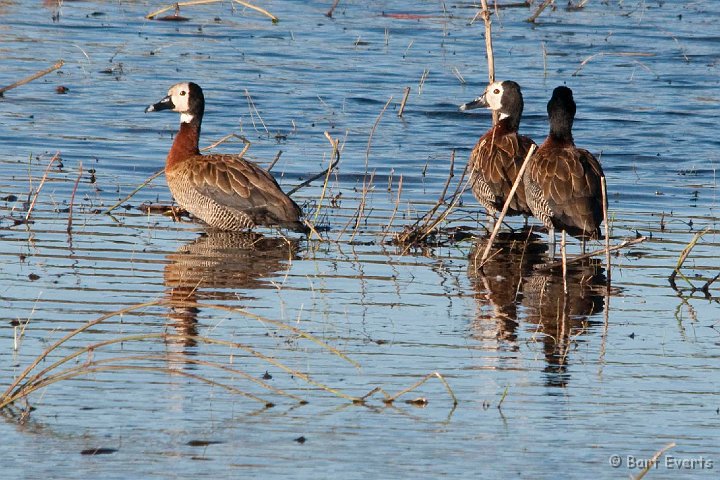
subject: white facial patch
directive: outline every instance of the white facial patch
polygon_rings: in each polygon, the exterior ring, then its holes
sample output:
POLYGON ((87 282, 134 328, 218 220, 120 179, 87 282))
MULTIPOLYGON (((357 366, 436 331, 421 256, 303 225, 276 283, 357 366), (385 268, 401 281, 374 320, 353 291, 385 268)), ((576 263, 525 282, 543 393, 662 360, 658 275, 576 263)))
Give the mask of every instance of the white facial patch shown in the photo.
POLYGON ((188 113, 184 112, 182 114, 181 112, 180 119, 181 123, 191 123, 194 118, 194 116, 188 113))
POLYGON ((182 114, 189 110, 189 95, 190 91, 188 82, 184 82, 173 85, 169 90, 168 94, 171 98, 174 105, 175 106, 174 111, 178 112, 182 114))
POLYGON ((502 104, 501 100, 503 93, 503 88, 501 82, 494 82, 488 86, 485 96, 488 104, 488 108, 492 110, 498 110, 502 108, 502 104))

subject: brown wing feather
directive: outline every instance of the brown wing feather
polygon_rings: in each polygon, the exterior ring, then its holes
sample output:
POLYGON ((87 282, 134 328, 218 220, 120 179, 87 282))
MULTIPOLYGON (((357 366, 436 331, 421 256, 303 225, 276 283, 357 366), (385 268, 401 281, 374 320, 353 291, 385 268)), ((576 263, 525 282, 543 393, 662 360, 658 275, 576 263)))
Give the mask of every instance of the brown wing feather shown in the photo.
POLYGON ((543 145, 538 150, 528 167, 525 177, 526 188, 532 192, 532 198, 528 200, 534 215, 540 219, 548 228, 552 227, 565 230, 572 235, 593 237, 597 236, 602 219, 601 178, 603 174, 601 166, 595 157, 586 150, 578 149, 573 146, 556 147, 551 145, 543 145))
MULTIPOLYGON (((477 199, 488 211, 492 215, 501 210, 507 198, 527 152, 534 143, 530 138, 517 134, 517 132, 501 133, 494 127, 480 139, 472 151, 470 158, 471 168, 473 172, 473 191, 477 199)), ((524 185, 520 183, 508 210, 508 215, 531 214, 525 198, 524 185)))
POLYGON ((271 174, 260 167, 235 155, 209 155, 191 157, 185 160, 177 169, 186 169, 191 187, 199 194, 212 200, 217 207, 248 216, 255 225, 279 225, 299 229, 302 212, 298 205, 284 193, 271 174))

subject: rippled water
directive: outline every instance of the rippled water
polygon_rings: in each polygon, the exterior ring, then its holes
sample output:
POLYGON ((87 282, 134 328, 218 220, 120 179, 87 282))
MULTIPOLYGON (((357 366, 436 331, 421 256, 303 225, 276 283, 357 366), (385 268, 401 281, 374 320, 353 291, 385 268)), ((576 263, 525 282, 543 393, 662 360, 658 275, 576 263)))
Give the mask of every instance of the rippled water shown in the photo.
MULTIPOLYGON (((137 307, 90 328, 50 355, 53 360, 99 342, 126 339, 86 351, 62 368, 117 367, 60 381, 29 395, 30 415, 24 401, 5 411, 3 472, 10 477, 110 478, 225 477, 376 478, 401 477, 558 478, 618 478, 641 472, 627 461, 642 459, 675 442, 648 478, 715 477, 719 464, 718 283, 692 293, 718 274, 717 126, 720 41, 715 33, 720 7, 716 2, 590 1, 583 10, 547 9, 533 26, 524 21, 533 10, 501 2, 493 26, 497 77, 518 80, 526 97, 522 130, 540 142, 546 133, 545 106, 553 87, 564 83, 573 88, 578 105, 575 141, 600 156, 609 183, 613 243, 644 234, 649 240, 616 254, 609 273, 601 258, 571 267, 566 296, 558 272, 536 268, 548 258, 545 234, 523 230, 502 236, 503 251, 480 272, 473 261, 486 240, 466 238, 408 251, 387 242, 432 207, 442 192, 455 151, 454 190, 472 145, 490 123, 488 112, 459 113, 456 106, 482 92, 487 76, 482 23, 469 24, 478 9, 472 3, 340 1, 331 19, 324 15, 331 3, 272 1, 261 4, 281 19, 276 25, 261 14, 224 3, 181 9, 188 22, 158 22, 143 18, 162 3, 137 1, 43 3, 0 0, 0 87, 64 60, 62 69, 4 94, 0 102, 0 306, 0 379, 3 390, 47 347, 75 328, 122 308, 137 307), (251 140, 250 157, 266 166, 282 151, 273 172, 287 190, 327 166, 332 150, 324 132, 341 141, 341 162, 329 183, 316 221, 329 241, 284 239, 267 230, 261 236, 205 234, 199 225, 140 210, 142 203, 170 204, 170 196, 161 176, 109 215, 101 214, 162 166, 178 121, 176 114, 142 114, 181 79, 201 83, 207 100, 202 142, 207 145, 232 132, 251 140), (359 398, 378 386, 392 396, 433 372, 440 372, 458 399, 457 407, 437 377, 388 405, 377 392, 361 407, 329 391, 359 398), (674 291, 668 279, 685 245, 707 228, 686 261, 674 291), (712 461, 680 474, 666 464, 667 458, 712 461), (21 223, 55 153, 28 224, 21 223), (67 232, 70 201, 82 162, 82 173, 73 203, 71 234, 67 232), (403 117, 396 116, 405 86, 412 88, 403 117), (620 455, 622 466, 610 467, 611 455, 620 455), (260 380, 292 396, 270 390, 252 380, 260 380), (426 398, 424 408, 405 401, 426 398), (99 447, 104 455, 81 455, 99 447), (362 222, 353 221, 362 203, 362 222)), ((484 216, 468 192, 442 228, 464 227, 482 236, 484 216)), ((313 219, 323 190, 320 181, 294 195, 313 219)), ((242 142, 220 144, 218 151, 241 151, 242 142)))

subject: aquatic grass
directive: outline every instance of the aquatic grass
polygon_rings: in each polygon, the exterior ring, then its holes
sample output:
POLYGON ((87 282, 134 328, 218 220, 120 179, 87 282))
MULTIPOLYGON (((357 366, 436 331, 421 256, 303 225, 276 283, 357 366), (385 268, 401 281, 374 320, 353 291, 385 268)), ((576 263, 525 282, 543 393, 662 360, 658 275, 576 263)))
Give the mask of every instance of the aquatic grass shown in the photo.
MULTIPOLYGON (((107 346, 152 340, 159 340, 166 343, 191 341, 196 344, 216 345, 242 351, 297 378, 314 387, 355 404, 362 404, 370 395, 383 389, 377 387, 363 397, 354 396, 313 379, 309 374, 297 370, 247 344, 199 335, 187 335, 163 333, 147 333, 121 336, 75 348, 71 351, 38 371, 37 366, 49 357, 51 353, 66 345, 69 340, 111 318, 142 309, 176 305, 180 303, 185 307, 212 309, 235 313, 290 332, 316 344, 357 368, 361 365, 318 338, 296 327, 237 308, 186 301, 157 300, 133 305, 108 313, 88 322, 68 333, 48 347, 26 367, 0 397, 0 410, 6 409, 21 400, 27 401, 29 395, 63 380, 105 372, 128 370, 153 372, 182 376, 218 387, 261 403, 267 408, 273 407, 274 403, 222 381, 217 381, 197 373, 191 373, 165 366, 147 365, 138 365, 137 362, 153 362, 157 361, 187 363, 227 372, 250 381, 274 394, 292 399, 302 404, 308 402, 302 398, 275 387, 233 366, 176 353, 125 355, 94 360, 94 356, 107 346), (61 368, 73 360, 77 361, 83 355, 87 356, 86 361, 66 368, 61 368)), ((457 399, 448 384, 438 372, 433 372, 411 386, 393 395, 385 394, 385 403, 391 403, 399 397, 414 390, 434 376, 442 382, 456 405, 457 399)))
POLYGON ((697 287, 682 271, 682 268, 690 254, 702 237, 710 231, 711 227, 707 227, 702 231, 696 233, 687 245, 683 249, 679 257, 675 267, 668 277, 671 288, 682 295, 684 290, 677 285, 676 281, 677 275, 687 283, 690 290, 690 294, 700 291, 704 294, 706 298, 712 298, 709 289, 712 284, 720 278, 720 273, 707 280, 701 287, 697 287))
POLYGON ((358 206, 356 214, 356 220, 353 232, 349 241, 352 242, 356 235, 362 221, 365 210, 367 196, 374 179, 375 172, 373 171, 368 181, 369 161, 370 151, 374 134, 385 112, 393 99, 393 96, 390 96, 378 115, 372 127, 368 136, 368 140, 365 153, 365 172, 363 180, 363 184, 361 200, 358 206))
MULTIPOLYGON (((367 399, 372 397, 376 393, 381 393, 384 395, 383 402, 386 404, 393 404, 398 398, 415 390, 433 378, 437 378, 445 388, 453 402, 453 406, 456 406, 459 402, 451 387, 442 375, 438 372, 433 372, 426 375, 414 384, 392 395, 388 394, 382 387, 375 387, 366 394, 358 399, 357 399, 356 403, 364 403, 367 399)), ((427 404, 427 399, 420 402, 417 399, 410 402, 418 405, 418 403, 427 404)))
POLYGON ((248 89, 245 89, 245 94, 247 99, 249 112, 251 121, 254 128, 256 132, 260 133, 255 122, 255 118, 257 115, 258 120, 264 129, 267 136, 270 136, 270 133, 267 127, 258 110, 255 105, 251 95, 248 89))
POLYGON ((403 177, 404 176, 400 175, 398 182, 396 199, 395 200, 392 212, 387 224, 387 225, 383 230, 383 235, 379 243, 384 243, 385 239, 393 225, 396 216, 399 209, 403 187, 403 177))
POLYGON ((31 190, 28 195, 33 197, 27 210, 25 218, 24 223, 28 223, 31 215, 35 206, 40 193, 46 181, 51 167, 55 161, 59 158, 60 152, 58 151, 53 156, 48 163, 45 169, 44 173, 38 186, 35 190, 34 195, 32 193, 32 185, 31 190))
MULTIPOLYGON (((148 14, 145 18, 150 19, 154 19, 159 15, 168 11, 173 10, 178 11, 180 7, 184 7, 202 5, 220 3, 225 3, 225 0, 188 0, 190 1, 176 2, 168 6, 159 9, 148 14)), ((270 18, 273 23, 279 22, 279 18, 262 8, 242 0, 231 0, 231 3, 234 3, 256 11, 270 18)))
MULTIPOLYGON (((626 240, 623 241, 618 244, 610 246, 609 248, 603 248, 568 258, 566 262, 566 265, 579 262, 585 259, 600 255, 601 255, 631 247, 647 240, 647 237, 642 236, 634 239, 626 240)), ((556 261, 533 266, 535 271, 551 270, 563 266, 563 261, 556 261)))

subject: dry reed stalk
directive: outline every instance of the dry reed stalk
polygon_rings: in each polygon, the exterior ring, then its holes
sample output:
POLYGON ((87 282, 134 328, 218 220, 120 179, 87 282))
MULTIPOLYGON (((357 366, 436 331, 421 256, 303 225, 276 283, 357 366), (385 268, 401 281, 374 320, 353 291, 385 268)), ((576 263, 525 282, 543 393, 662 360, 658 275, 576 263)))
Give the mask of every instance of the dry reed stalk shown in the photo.
POLYGON ((340 0, 334 0, 333 4, 332 5, 328 11, 325 14, 327 17, 332 18, 335 9, 339 3, 340 0))
POLYGON ((48 74, 52 72, 61 68, 64 64, 64 60, 58 60, 54 65, 18 81, 10 85, 0 88, 0 97, 4 97, 4 92, 26 84, 32 81, 48 74))
POLYGON ((251 144, 250 140, 243 136, 235 133, 230 133, 221 138, 215 142, 207 146, 200 149, 201 152, 212 149, 227 141, 232 138, 237 138, 241 140, 245 146, 241 152, 238 156, 242 157, 246 153, 249 148, 251 144))
POLYGON ((118 315, 122 315, 138 309, 161 305, 165 301, 152 301, 134 305, 110 312, 101 316, 94 320, 90 321, 70 332, 45 349, 29 366, 24 369, 0 397, 1 398, 7 397, 17 386, 21 382, 28 376, 30 372, 54 350, 71 338, 96 325, 108 319, 118 315))
POLYGON ((50 169, 52 165, 59 156, 60 152, 57 152, 51 159, 48 164, 45 170, 42 178, 36 190, 25 217, 25 222, 27 223, 30 217, 38 198, 40 192, 45 182, 50 169))
POLYGON ((381 239, 381 243, 383 243, 389 231, 392 226, 398 210, 401 198, 402 189, 403 185, 403 178, 402 173, 399 178, 398 185, 398 189, 395 204, 390 218, 387 226, 384 230, 383 235, 381 239))
MULTIPOLYGON (((9 404, 14 402, 38 389, 53 383, 67 374, 73 372, 79 372, 70 376, 81 375, 84 366, 95 364, 158 358, 166 359, 168 355, 149 355, 120 357, 94 362, 89 362, 79 366, 73 367, 52 375, 48 374, 66 363, 84 354, 91 353, 105 346, 120 343, 158 338, 167 342, 178 339, 186 340, 189 336, 179 335, 172 335, 164 333, 155 334, 144 334, 130 335, 100 342, 83 347, 53 363, 34 375, 21 385, 9 396, 0 397, 0 409, 9 404)), ((242 371, 214 362, 209 362, 182 356, 182 361, 188 363, 194 363, 224 370, 237 374, 258 384, 271 391, 294 399, 303 402, 301 398, 278 389, 242 371)), ((207 343, 208 339, 204 337, 192 337, 195 341, 207 343)), ((244 350, 253 352, 248 346, 244 350)), ((283 367, 287 371, 293 371, 288 367, 283 367)))
POLYGON ((79 165, 79 172, 72 191, 69 207, 68 221, 67 228, 67 233, 70 234, 72 229, 73 209, 74 201, 77 189, 83 173, 82 163, 80 160, 79 165))
MULTIPOLYGON (((647 237, 639 237, 639 238, 624 241, 619 244, 610 247, 609 252, 620 250, 643 242, 647 240, 647 237)), ((606 253, 607 248, 603 248, 594 251, 572 257, 573 258, 568 259, 567 264, 571 264, 591 257, 606 253)), ((533 271, 539 271, 550 270, 558 267, 562 267, 562 261, 557 261, 555 262, 547 263, 535 266, 533 271)))
POLYGON ((375 172, 373 171, 370 175, 369 180, 363 182, 363 187, 361 193, 361 200, 357 208, 354 213, 350 218, 338 235, 335 241, 337 242, 344 235, 351 223, 355 222, 355 226, 349 242, 353 240, 362 221, 362 214, 364 213, 368 194, 374 183, 375 172))
MULTIPOLYGON (((158 15, 167 11, 179 8, 180 7, 192 6, 224 2, 226 0, 191 0, 189 1, 173 3, 171 6, 164 7, 149 14, 144 18, 153 19, 158 15)), ((271 22, 276 23, 280 20, 268 11, 260 7, 251 4, 245 1, 237 0, 232 0, 232 2, 246 7, 268 16, 273 21, 271 22)))
POLYGON ((465 85, 466 83, 465 79, 457 68, 458 67, 453 67, 452 72, 453 70, 453 73, 460 82, 461 84, 465 85))
POLYGON ((137 187, 129 194, 124 198, 116 203, 104 212, 102 213, 109 214, 132 197, 143 188, 153 181, 157 177, 164 173, 164 168, 159 170, 153 174, 137 187))
MULTIPOLYGON (((433 215, 437 212, 442 204, 445 203, 445 198, 450 184, 454 175, 455 150, 452 150, 448 175, 442 191, 435 204, 415 225, 404 233, 398 236, 397 243, 417 243, 427 237, 442 220, 438 221, 433 219, 433 215)), ((443 219, 448 215, 441 216, 443 219)), ((459 184, 463 183, 461 178, 459 184)), ((403 253, 407 253, 407 249, 403 253)), ((456 188, 456 195, 458 190, 456 188)))
POLYGON ((610 226, 608 220, 608 204, 606 178, 603 174, 601 178, 601 189, 603 205, 603 219, 605 226, 605 238, 606 260, 606 282, 609 289, 611 282, 611 266, 610 243, 610 226))
POLYGON ((64 374, 53 377, 51 382, 47 383, 43 382, 34 387, 23 396, 29 395, 33 391, 46 387, 50 384, 76 377, 108 371, 132 370, 137 371, 149 371, 181 376, 193 379, 213 386, 222 388, 236 394, 247 397, 262 403, 269 408, 275 405, 271 402, 228 385, 189 372, 168 367, 162 367, 135 365, 99 365, 102 361, 91 362, 86 366, 82 366, 69 369, 64 374))
POLYGON ((357 212, 357 217, 353 233, 349 241, 353 240, 360 226, 366 203, 367 195, 374 176, 374 171, 370 178, 370 182, 368 182, 368 173, 369 159, 372 142, 373 137, 378 125, 382 118, 386 110, 393 99, 391 95, 388 100, 384 105, 377 117, 373 125, 369 134, 365 154, 365 172, 363 182, 362 197, 357 212))
POLYGON ((433 372, 428 374, 411 386, 400 391, 393 395, 389 395, 385 390, 380 387, 376 387, 366 394, 358 399, 364 403, 366 399, 371 397, 375 393, 380 392, 385 396, 384 403, 391 404, 398 398, 418 388, 432 378, 438 378, 442 384, 443 384, 453 401, 453 405, 458 405, 458 400, 450 386, 444 378, 439 372, 433 372))
MULTIPOLYGON (((325 176, 323 186, 316 210, 313 217, 313 224, 316 223, 326 194, 331 172, 339 160, 339 151, 338 147, 339 139, 336 140, 332 138, 330 134, 326 130, 325 135, 332 147, 332 150, 328 167, 325 176)), ((311 182, 314 179, 310 179, 311 182)))
POLYGON ((676 446, 676 442, 672 442, 667 445, 655 453, 651 459, 647 463, 644 469, 631 479, 633 480, 641 480, 655 465, 660 456, 668 450, 676 446))
MULTIPOLYGON (((449 203, 445 199, 445 195, 451 179, 454 175, 452 171, 453 167, 451 163, 450 173, 442 194, 439 198, 434 207, 419 220, 410 229, 396 237, 395 243, 400 244, 407 244, 402 254, 406 254, 412 246, 422 241, 434 231, 438 225, 446 219, 460 200, 464 192, 472 180, 472 169, 468 178, 467 182, 463 183, 468 171, 468 166, 464 169, 454 193, 450 198, 449 203), (433 218, 434 214, 444 202, 448 206, 437 218, 433 218)), ((454 150, 451 159, 454 163, 454 150)))
MULTIPOLYGON (((273 358, 263 354, 245 345, 239 343, 199 336, 185 336, 185 338, 202 342, 227 346, 244 350, 256 357, 261 359, 312 385, 334 394, 339 397, 353 401, 357 401, 357 398, 342 392, 317 381, 311 379, 308 375, 286 366, 273 358)), ((214 306, 207 305, 210 307, 218 307, 214 306)))
POLYGON ((398 113, 398 117, 402 117, 411 89, 410 87, 405 87, 403 96, 398 113))
POLYGON ((252 124, 254 129, 259 132, 256 125, 254 117, 257 116, 265 131, 269 137, 270 133, 267 127, 255 105, 249 92, 246 88, 245 90, 246 98, 247 98, 250 115, 252 124))
POLYGON ((536 22, 535 21, 540 15, 549 5, 554 3, 554 0, 543 0, 543 1, 538 7, 534 13, 527 19, 527 22, 532 23, 536 22))
POLYGON ((269 173, 279 160, 283 152, 284 151, 280 150, 278 152, 266 170, 267 170, 269 173))
POLYGON ((429 74, 429 69, 424 69, 419 82, 418 89, 418 95, 421 95, 424 87, 425 82, 429 74))
MULTIPOLYGON (((19 387, 20 382, 27 378, 31 371, 54 350, 74 336, 111 317, 144 307, 151 306, 169 304, 167 300, 139 304, 109 313, 89 322, 66 335, 49 347, 30 365, 23 371, 8 389, 0 398, 0 408, 48 384, 63 378, 61 373, 54 376, 47 374, 54 369, 86 352, 91 352, 99 347, 113 343, 157 337, 172 338, 166 334, 152 334, 129 336, 95 344, 84 348, 59 360, 28 379, 19 387)), ((240 343, 223 341, 200 336, 176 336, 177 338, 190 339, 200 343, 210 343, 228 346, 246 351, 252 355, 312 384, 336 395, 354 401, 355 398, 323 384, 310 379, 307 375, 286 366, 280 362, 259 352, 251 347, 240 343)), ((358 368, 360 365, 335 348, 297 328, 236 308, 190 302, 183 302, 188 305, 200 308, 209 308, 232 312, 241 314, 264 323, 268 323, 278 328, 288 330, 296 335, 309 340, 328 350, 358 368)), ((75 367, 79 370, 70 377, 80 375, 80 367, 75 367)))
POLYGON ((287 330, 298 336, 302 337, 312 342, 329 351, 357 368, 361 367, 359 363, 351 359, 335 348, 329 345, 318 338, 303 331, 302 330, 279 321, 264 317, 239 308, 193 302, 184 302, 185 305, 201 308, 213 309, 236 313, 258 321, 261 323, 268 323, 280 329, 287 330))
MULTIPOLYGON (((572 76, 577 76, 579 72, 583 69, 585 65, 593 59, 597 57, 612 56, 629 57, 633 57, 637 56, 642 57, 651 57, 656 55, 654 53, 638 52, 601 52, 591 55, 586 58, 581 62, 579 67, 572 73, 572 76)), ((640 62, 637 62, 640 66, 647 70, 648 72, 653 73, 648 67, 640 62)))
MULTIPOLYGON (((324 132, 325 136, 330 142, 332 146, 331 161, 327 169, 312 176, 287 192, 287 195, 290 196, 299 190, 307 186, 314 181, 324 176, 325 180, 323 187, 320 203, 322 202, 322 198, 325 194, 329 180, 330 174, 338 164, 340 160, 340 156, 339 139, 334 141, 328 132, 324 132)), ((316 213, 315 220, 317 217, 317 211, 316 213)))
POLYGON ((519 170, 516 178, 500 213, 495 223, 493 231, 489 239, 480 261, 479 268, 482 268, 487 259, 493 244, 494 240, 498 233, 511 202, 523 177, 524 172, 537 146, 533 144, 530 148, 519 170))
MULTIPOLYGON (((492 23, 490 19, 490 12, 488 7, 487 0, 481 0, 482 9, 481 12, 485 28, 485 42, 488 66, 488 84, 495 82, 494 56, 492 42, 492 23)), ((493 110, 492 113, 492 121, 493 125, 497 124, 499 117, 499 113, 493 110)))
POLYGON ((567 283, 567 265, 566 242, 566 230, 563 229, 561 235, 561 255, 562 267, 563 287, 563 291, 566 296, 568 292, 567 283))
POLYGON ((605 298, 605 308, 603 314, 604 321, 603 325, 603 329, 601 337, 601 342, 598 361, 599 369, 598 375, 602 376, 603 368, 605 364, 605 357, 607 349, 607 342, 609 330, 609 322, 610 300, 610 287, 609 282, 606 286, 604 300, 605 298))
MULTIPOLYGON (((252 375, 239 369, 235 368, 215 362, 207 361, 176 353, 168 354, 154 354, 132 355, 120 357, 116 357, 93 361, 77 366, 69 368, 52 376, 44 377, 49 380, 55 377, 61 377, 66 373, 76 371, 81 372, 84 367, 106 364, 111 364, 117 362, 131 362, 148 360, 175 361, 179 363, 198 365, 225 371, 242 377, 273 393, 290 398, 301 403, 308 403, 303 399, 296 395, 291 394, 275 387, 252 375)), ((181 335, 155 334, 158 338, 168 341, 179 339, 185 340, 187 338, 181 335)), ((111 343, 122 343, 129 340, 125 339, 114 339, 111 343)), ((134 335, 139 339, 145 339, 146 335, 134 335)), ((87 347, 82 350, 93 351, 93 347, 87 347)), ((44 382, 44 386, 53 382, 44 382)), ((101 342, 108 345, 111 342, 101 342)), ((245 396, 255 397, 249 394, 245 396)))

